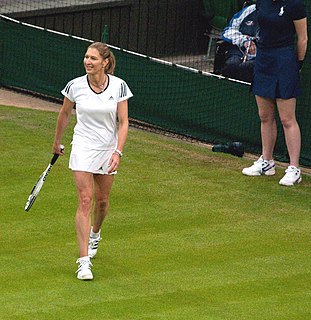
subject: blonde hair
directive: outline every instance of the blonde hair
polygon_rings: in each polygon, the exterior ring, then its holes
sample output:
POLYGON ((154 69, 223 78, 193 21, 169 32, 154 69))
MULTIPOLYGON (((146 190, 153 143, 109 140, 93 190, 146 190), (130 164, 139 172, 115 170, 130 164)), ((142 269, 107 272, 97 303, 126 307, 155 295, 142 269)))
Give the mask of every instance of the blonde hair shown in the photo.
POLYGON ((100 42, 93 42, 88 48, 88 49, 91 48, 97 49, 97 50, 102 58, 104 59, 108 59, 109 61, 105 68, 106 75, 107 74, 113 74, 116 64, 116 60, 114 55, 110 49, 109 48, 107 44, 100 42))

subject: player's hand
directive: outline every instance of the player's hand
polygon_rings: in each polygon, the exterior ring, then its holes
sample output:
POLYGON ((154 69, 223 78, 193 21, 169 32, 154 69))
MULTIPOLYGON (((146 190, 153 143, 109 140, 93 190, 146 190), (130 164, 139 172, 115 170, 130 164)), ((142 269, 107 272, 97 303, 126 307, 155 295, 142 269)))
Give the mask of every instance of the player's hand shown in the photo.
POLYGON ((64 155, 64 146, 61 144, 55 144, 54 142, 52 149, 52 153, 54 154, 58 154, 62 156, 64 155))
POLYGON ((108 174, 111 173, 115 172, 118 168, 120 163, 120 157, 117 153, 113 153, 109 162, 108 167, 108 174))
POLYGON ((254 55, 256 54, 256 44, 252 41, 251 41, 249 49, 249 54, 254 55))
POLYGON ((249 54, 253 55, 256 54, 256 45, 254 41, 250 40, 249 41, 245 41, 244 44, 245 49, 248 49, 249 54))

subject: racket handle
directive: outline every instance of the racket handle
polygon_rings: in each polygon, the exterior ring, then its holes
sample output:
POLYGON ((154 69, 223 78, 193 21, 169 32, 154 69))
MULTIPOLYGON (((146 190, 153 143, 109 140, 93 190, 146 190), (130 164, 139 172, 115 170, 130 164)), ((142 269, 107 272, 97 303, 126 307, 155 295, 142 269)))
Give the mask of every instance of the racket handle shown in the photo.
MULTIPOLYGON (((59 156, 59 154, 54 154, 53 157, 50 162, 51 165, 54 165, 59 156)), ((64 147, 62 144, 60 147, 61 151, 65 150, 64 149, 64 147)))

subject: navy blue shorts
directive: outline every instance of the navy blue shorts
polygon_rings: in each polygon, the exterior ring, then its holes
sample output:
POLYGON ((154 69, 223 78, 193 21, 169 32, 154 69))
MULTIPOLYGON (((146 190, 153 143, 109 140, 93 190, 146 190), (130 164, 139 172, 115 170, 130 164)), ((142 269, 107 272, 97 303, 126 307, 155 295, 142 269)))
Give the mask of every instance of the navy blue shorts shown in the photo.
POLYGON ((287 47, 266 49, 258 48, 255 61, 254 74, 251 90, 254 94, 263 97, 274 99, 278 98, 283 99, 287 99, 296 97, 301 93, 300 82, 300 77, 296 52, 294 46, 287 47))

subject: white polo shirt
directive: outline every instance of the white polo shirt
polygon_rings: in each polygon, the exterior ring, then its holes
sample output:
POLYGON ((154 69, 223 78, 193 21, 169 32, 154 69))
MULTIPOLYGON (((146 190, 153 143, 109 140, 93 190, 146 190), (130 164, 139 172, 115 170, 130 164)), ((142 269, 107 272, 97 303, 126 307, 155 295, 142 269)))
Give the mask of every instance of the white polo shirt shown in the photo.
POLYGON ((112 75, 108 75, 108 86, 103 92, 97 93, 92 90, 88 82, 87 75, 72 79, 61 92, 63 95, 76 104, 77 123, 74 129, 73 139, 72 143, 89 149, 100 150, 108 150, 117 148, 117 136, 118 132, 117 119, 117 103, 129 99, 133 95, 127 84, 121 79, 112 75))

